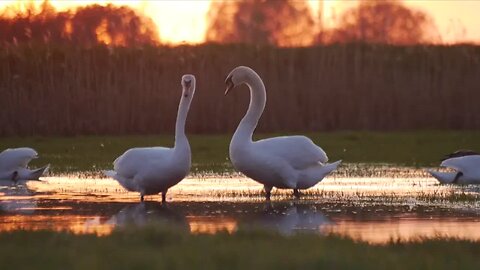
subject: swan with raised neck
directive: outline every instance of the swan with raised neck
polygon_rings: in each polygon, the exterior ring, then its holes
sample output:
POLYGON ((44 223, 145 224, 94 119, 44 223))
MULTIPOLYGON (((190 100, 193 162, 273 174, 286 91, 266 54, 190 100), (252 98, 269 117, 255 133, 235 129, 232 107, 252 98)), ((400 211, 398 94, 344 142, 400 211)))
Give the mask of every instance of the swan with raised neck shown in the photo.
POLYGON ((169 188, 177 184, 188 175, 191 165, 191 152, 189 143, 185 133, 185 128, 186 120, 191 103, 194 96, 196 85, 196 81, 193 75, 187 74, 182 76, 181 82, 182 88, 182 93, 178 108, 175 129, 175 142, 173 148, 157 147, 151 147, 133 148, 128 150, 114 161, 114 170, 105 172, 106 175, 115 179, 127 190, 139 192, 142 202, 145 195, 152 195, 162 193, 162 202, 166 202, 166 195, 169 188))

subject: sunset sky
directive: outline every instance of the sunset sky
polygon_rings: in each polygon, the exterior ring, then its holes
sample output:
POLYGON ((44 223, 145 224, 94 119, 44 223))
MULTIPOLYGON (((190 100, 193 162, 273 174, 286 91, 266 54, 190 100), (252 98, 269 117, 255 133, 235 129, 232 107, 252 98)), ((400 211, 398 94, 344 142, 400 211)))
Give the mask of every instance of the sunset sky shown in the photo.
MULTIPOLYGON (((121 5, 128 5, 144 13, 148 16, 152 18, 159 28, 160 36, 162 41, 176 44, 184 42, 193 43, 198 43, 203 41, 205 33, 206 23, 205 18, 207 14, 210 2, 207 0, 191 0, 137 1, 95 1, 87 0, 67 1, 51 0, 50 2, 59 10, 63 10, 77 6, 95 3, 103 4, 110 3, 121 5)), ((406 0, 405 2, 410 6, 424 10, 433 18, 436 25, 444 42, 449 43, 468 41, 472 42, 480 43, 480 16, 477 14, 480 9, 480 1, 457 0, 453 1, 419 0, 406 0)), ((344 0, 324 0, 324 12, 325 24, 330 26, 334 25, 335 17, 347 8, 355 4, 355 0, 346 1, 344 0)), ((320 1, 317 0, 308 0, 316 17, 320 1)), ((0 6, 13 5, 18 5, 18 1, 1 1, 0 6)), ((35 2, 41 3, 41 0, 35 2)))

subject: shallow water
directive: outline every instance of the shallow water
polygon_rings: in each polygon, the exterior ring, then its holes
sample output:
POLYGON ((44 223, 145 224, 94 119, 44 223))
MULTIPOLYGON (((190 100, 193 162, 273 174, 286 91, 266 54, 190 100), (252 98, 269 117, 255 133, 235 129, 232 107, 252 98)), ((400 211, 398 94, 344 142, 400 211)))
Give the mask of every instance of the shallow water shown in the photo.
POLYGON ((264 202, 261 185, 238 174, 199 176, 186 179, 169 191, 166 205, 159 204, 160 196, 146 196, 146 203, 139 203, 139 194, 126 192, 113 180, 97 177, 93 174, 81 175, 52 176, 18 185, 4 182, 0 190, 0 232, 22 229, 66 231, 104 235, 111 233, 113 229, 125 226, 143 226, 149 224, 160 224, 174 227, 194 233, 234 232, 239 229, 252 229, 259 228, 276 231, 288 235, 298 232, 313 232, 321 234, 336 234, 372 243, 384 243, 393 240, 403 241, 441 236, 480 240, 480 188, 476 186, 462 186, 440 185, 421 170, 405 168, 381 167, 377 166, 366 174, 349 175, 342 170, 302 194, 302 200, 293 200, 290 190, 274 190, 271 203, 264 202))

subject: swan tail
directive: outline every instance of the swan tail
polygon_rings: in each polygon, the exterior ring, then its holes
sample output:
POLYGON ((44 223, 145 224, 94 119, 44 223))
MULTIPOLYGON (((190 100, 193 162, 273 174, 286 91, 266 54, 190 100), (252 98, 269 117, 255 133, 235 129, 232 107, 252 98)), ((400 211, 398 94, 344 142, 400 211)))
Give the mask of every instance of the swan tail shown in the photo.
POLYGON ((44 167, 33 170, 32 169, 31 176, 31 180, 39 180, 39 178, 43 175, 47 173, 50 167, 50 164, 49 164, 45 166, 44 167))
POLYGON ((338 168, 339 165, 341 164, 342 160, 340 160, 335 162, 326 164, 321 166, 317 166, 308 168, 302 171, 300 180, 297 185, 297 188, 305 189, 313 186, 321 181, 328 175, 338 168))
POLYGON ((133 179, 123 177, 123 176, 118 174, 116 171, 112 170, 102 172, 108 177, 110 177, 114 179, 123 187, 129 191, 136 191, 136 188, 134 187, 134 183, 133 179))
POLYGON ((431 170, 427 170, 428 174, 429 173, 441 183, 444 184, 453 183, 457 174, 457 172, 440 172, 431 170))
POLYGON ((48 172, 49 166, 51 165, 49 165, 36 169, 31 170, 29 169, 22 169, 18 171, 18 176, 17 180, 29 180, 40 181, 39 179, 44 173, 48 172))
POLYGON ((108 171, 103 171, 103 174, 108 177, 115 178, 116 176, 116 172, 113 170, 106 170, 108 171))

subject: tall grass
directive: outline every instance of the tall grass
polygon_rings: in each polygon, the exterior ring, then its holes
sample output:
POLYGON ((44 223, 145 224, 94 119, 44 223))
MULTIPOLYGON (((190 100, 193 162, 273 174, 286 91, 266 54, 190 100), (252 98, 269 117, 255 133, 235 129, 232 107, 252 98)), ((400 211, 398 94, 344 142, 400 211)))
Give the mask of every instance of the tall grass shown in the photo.
POLYGON ((238 88, 228 97, 223 96, 225 75, 236 65, 248 65, 255 69, 263 79, 267 88, 267 107, 259 126, 259 131, 305 131, 359 129, 392 130, 419 129, 480 129, 480 46, 414 46, 406 47, 351 44, 304 48, 280 48, 237 45, 212 45, 169 47, 112 48, 102 46, 86 49, 64 46, 43 45, 1 46, 0 54, 0 135, 54 135, 158 133, 172 133, 181 91, 180 80, 182 74, 191 73, 197 76, 197 90, 187 124, 187 131, 193 133, 220 133, 233 131, 248 106, 248 91, 238 88))

